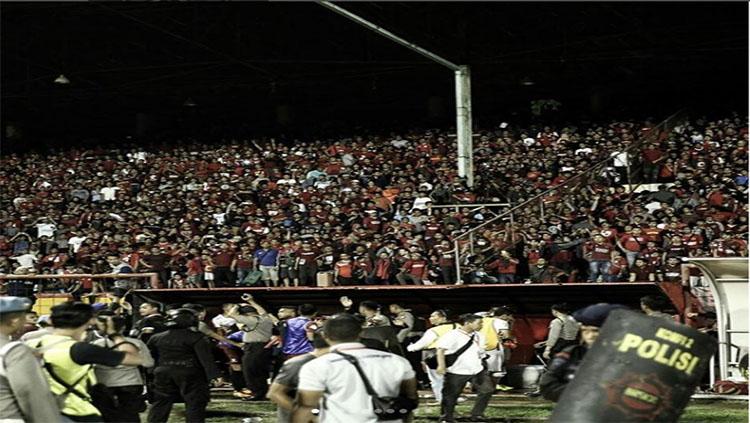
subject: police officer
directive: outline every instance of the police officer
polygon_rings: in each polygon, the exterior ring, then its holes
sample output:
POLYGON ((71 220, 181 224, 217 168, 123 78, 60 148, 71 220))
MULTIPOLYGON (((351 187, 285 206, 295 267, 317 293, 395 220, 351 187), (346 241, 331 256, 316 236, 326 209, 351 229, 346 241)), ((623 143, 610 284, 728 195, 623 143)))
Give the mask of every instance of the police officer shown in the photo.
POLYGON ((166 329, 164 316, 160 313, 160 304, 152 301, 148 301, 141 304, 138 309, 139 313, 142 317, 135 325, 135 326, 131 332, 131 336, 147 343, 152 335, 165 331, 166 329))
POLYGON ((110 349, 79 341, 90 326, 95 323, 93 309, 90 305, 77 302, 65 302, 52 307, 51 319, 53 327, 52 333, 32 340, 26 343, 42 355, 47 375, 48 383, 53 394, 58 396, 58 400, 62 402, 61 411, 65 416, 74 421, 97 422, 103 421, 100 412, 92 403, 91 395, 88 388, 97 384, 92 364, 103 365, 112 367, 120 365, 138 366, 144 362, 138 354, 128 350, 123 337, 116 331, 111 317, 105 317, 102 334, 112 341, 114 346, 110 349))
POLYGON ((34 356, 32 350, 21 342, 10 342, 10 335, 18 331, 24 325, 26 312, 31 304, 28 299, 19 297, 0 297, 0 421, 11 423, 36 422, 54 422, 60 420, 60 413, 56 402, 51 393, 43 371, 38 361, 34 356))
POLYGON ((206 407, 210 399, 209 381, 214 381, 220 374, 214 363, 208 338, 197 331, 198 319, 193 311, 184 308, 169 311, 167 324, 168 330, 150 337, 148 345, 157 362, 154 374, 154 401, 148 415, 148 422, 167 422, 173 403, 184 398, 187 422, 204 422, 206 407))
POLYGON ((578 310, 572 316, 580 324, 580 331, 581 343, 568 346, 554 356, 549 364, 546 372, 540 378, 540 392, 544 398, 556 402, 560 397, 570 381, 574 378, 576 372, 589 348, 593 345, 598 337, 600 328, 612 310, 619 309, 627 309, 627 307, 615 304, 600 303, 578 310))

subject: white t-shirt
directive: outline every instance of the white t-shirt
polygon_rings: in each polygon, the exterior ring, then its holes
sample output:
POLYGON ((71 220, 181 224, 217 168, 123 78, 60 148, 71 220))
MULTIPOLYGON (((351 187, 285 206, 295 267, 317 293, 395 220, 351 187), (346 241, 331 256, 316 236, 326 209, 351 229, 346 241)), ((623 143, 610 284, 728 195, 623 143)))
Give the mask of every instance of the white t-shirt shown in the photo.
MULTIPOLYGON (((483 369, 483 365, 481 359, 484 352, 480 346, 485 345, 484 337, 480 332, 473 333, 474 339, 472 343, 467 350, 458 357, 454 364, 447 368, 447 372, 460 375, 474 375, 480 373, 483 369)), ((463 347, 470 339, 470 335, 460 329, 455 329, 442 336, 437 344, 437 348, 444 349, 446 355, 454 353, 463 347)))
POLYGON ((407 146, 409 142, 407 140, 399 139, 395 139, 397 140, 392 140, 391 143, 392 146, 398 148, 402 148, 407 146))
POLYGON ((212 216, 218 225, 223 225, 225 222, 225 218, 226 214, 224 213, 214 213, 212 216))
MULTIPOLYGON (((375 423, 379 422, 374 413, 371 399, 355 367, 333 351, 337 350, 356 357, 362 369, 376 393, 383 397, 398 397, 402 381, 414 378, 416 374, 406 359, 391 353, 365 348, 361 343, 343 343, 332 347, 332 351, 303 365, 300 372, 298 390, 325 392, 321 404, 320 423, 375 423)), ((390 422, 401 422, 401 420, 393 420, 390 422)))
POLYGON ((25 268, 28 267, 33 267, 34 263, 38 260, 37 259, 33 254, 28 253, 14 258, 19 264, 20 266, 25 268))
POLYGON ((510 329, 510 327, 509 323, 505 320, 498 318, 494 318, 493 321, 493 326, 494 330, 498 333, 502 330, 506 330, 506 331, 510 329))
POLYGON ((428 197, 419 197, 414 200, 413 204, 412 209, 421 209, 423 210, 428 208, 427 205, 428 202, 433 202, 432 198, 428 197))
POLYGON ((73 236, 68 239, 68 244, 71 245, 74 253, 77 253, 81 245, 81 244, 88 238, 84 236, 82 237, 77 236, 73 236))
POLYGON ((224 327, 228 328, 231 327, 236 324, 236 320, 233 319, 225 316, 221 314, 215 316, 211 321, 214 327, 218 328, 220 327, 224 327))
POLYGON ((614 166, 617 167, 624 167, 628 166, 629 161, 628 154, 627 152, 616 152, 611 154, 611 157, 615 158, 614 159, 614 166))
POLYGON ((46 236, 50 238, 52 238, 56 229, 56 225, 48 223, 41 223, 36 225, 37 229, 37 236, 39 237, 46 236))
POLYGON ((103 200, 106 201, 110 201, 115 200, 116 191, 120 190, 119 189, 118 187, 105 187, 100 190, 101 195, 103 196, 103 200))

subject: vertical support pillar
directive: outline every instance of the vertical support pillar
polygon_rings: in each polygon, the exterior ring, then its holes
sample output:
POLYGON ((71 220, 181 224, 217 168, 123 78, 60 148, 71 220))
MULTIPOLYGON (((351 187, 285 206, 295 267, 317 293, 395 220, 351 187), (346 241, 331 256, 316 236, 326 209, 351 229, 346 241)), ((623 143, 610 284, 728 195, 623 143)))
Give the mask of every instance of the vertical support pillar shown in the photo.
POLYGON ((459 177, 465 178, 469 188, 473 188, 474 184, 473 165, 472 113, 471 108, 471 94, 470 71, 468 66, 462 65, 455 72, 456 100, 456 106, 458 157, 458 171, 459 177))
POLYGON ((455 239, 454 244, 455 263, 456 267, 456 285, 461 285, 462 283, 461 271, 460 260, 460 250, 459 241, 455 239))

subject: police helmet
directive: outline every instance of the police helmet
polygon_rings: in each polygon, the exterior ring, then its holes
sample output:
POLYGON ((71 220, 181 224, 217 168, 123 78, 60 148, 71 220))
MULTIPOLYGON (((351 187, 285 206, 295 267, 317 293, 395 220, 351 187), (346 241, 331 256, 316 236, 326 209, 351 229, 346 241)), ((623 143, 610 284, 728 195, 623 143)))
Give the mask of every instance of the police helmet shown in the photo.
POLYGON ((172 329, 184 329, 198 326, 198 320, 194 311, 186 308, 180 308, 178 309, 170 310, 167 314, 166 326, 172 329))

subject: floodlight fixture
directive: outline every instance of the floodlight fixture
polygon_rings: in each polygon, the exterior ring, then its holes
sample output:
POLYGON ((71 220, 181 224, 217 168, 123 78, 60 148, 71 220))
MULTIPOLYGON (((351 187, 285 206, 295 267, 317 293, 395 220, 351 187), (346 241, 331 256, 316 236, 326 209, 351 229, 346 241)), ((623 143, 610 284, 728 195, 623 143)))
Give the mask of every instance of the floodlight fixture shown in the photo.
POLYGON ((70 80, 62 74, 60 74, 54 81, 55 84, 63 85, 67 85, 70 84, 70 80))

